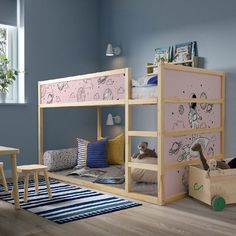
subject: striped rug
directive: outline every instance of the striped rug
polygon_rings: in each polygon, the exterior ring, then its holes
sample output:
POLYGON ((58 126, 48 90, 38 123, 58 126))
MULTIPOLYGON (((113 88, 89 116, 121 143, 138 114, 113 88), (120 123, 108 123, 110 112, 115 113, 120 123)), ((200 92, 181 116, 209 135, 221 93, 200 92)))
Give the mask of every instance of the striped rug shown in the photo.
MULTIPOLYGON (((53 198, 49 199, 47 193, 46 185, 44 180, 39 180, 39 192, 37 195, 34 191, 34 182, 30 180, 29 187, 28 203, 24 203, 24 186, 23 182, 19 182, 19 190, 20 204, 22 208, 54 222, 61 224, 65 223, 98 215, 104 214, 121 210, 142 205, 131 201, 115 197, 97 192, 92 190, 86 189, 56 181, 57 180, 50 180, 50 184, 53 198)), ((8 202, 13 204, 13 200, 10 193, 13 184, 9 184, 9 192, 7 193, 3 191, 3 186, 0 186, 0 199, 8 202)))

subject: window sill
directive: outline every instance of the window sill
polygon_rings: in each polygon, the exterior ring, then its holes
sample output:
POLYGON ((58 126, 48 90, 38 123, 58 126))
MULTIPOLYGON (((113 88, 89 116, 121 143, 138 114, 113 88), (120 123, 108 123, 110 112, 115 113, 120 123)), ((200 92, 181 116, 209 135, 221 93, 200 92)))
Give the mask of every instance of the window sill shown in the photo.
POLYGON ((8 102, 10 103, 0 103, 0 106, 23 106, 29 104, 27 103, 12 103, 8 102))

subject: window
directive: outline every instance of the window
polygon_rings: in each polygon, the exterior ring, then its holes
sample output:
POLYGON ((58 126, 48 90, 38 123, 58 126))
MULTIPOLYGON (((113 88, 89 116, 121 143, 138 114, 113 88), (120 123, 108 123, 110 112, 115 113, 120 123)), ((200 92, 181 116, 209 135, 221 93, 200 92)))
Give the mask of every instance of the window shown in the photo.
MULTIPOLYGON (((18 68, 17 57, 18 59, 17 50, 17 27, 2 25, 0 25, 0 55, 5 54, 7 58, 10 62, 9 66, 13 69, 17 69, 18 68)), ((9 87, 9 91, 7 94, 6 102, 9 103, 14 103, 18 102, 18 79, 15 80, 13 84, 9 87)))

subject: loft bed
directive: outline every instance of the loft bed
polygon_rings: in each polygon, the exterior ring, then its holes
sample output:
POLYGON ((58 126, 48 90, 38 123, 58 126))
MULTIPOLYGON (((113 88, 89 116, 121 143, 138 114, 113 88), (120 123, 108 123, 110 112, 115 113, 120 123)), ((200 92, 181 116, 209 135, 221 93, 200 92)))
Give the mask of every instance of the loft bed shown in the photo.
POLYGON ((207 158, 224 159, 224 114, 225 80, 224 73, 220 71, 214 71, 177 65, 161 64, 158 70, 158 84, 157 89, 158 94, 157 98, 131 99, 132 88, 131 87, 131 70, 127 68, 60 79, 44 81, 39 82, 38 87, 38 149, 39 163, 43 163, 43 110, 62 107, 83 107, 88 106, 97 108, 97 138, 102 137, 101 122, 101 107, 106 106, 125 106, 125 188, 116 188, 112 186, 99 184, 80 179, 54 173, 48 174, 52 177, 60 180, 93 188, 161 205, 180 199, 186 196, 187 191, 186 174, 186 167, 191 164, 195 164, 199 163, 199 159, 191 155, 191 147, 194 143, 198 142, 202 144, 204 148, 204 153, 207 158), (132 137, 151 137, 157 139, 158 155, 158 164, 153 164, 139 163, 131 161, 131 145, 132 137), (131 106, 152 105, 157 106, 157 131, 137 131, 131 130, 132 125, 132 116, 131 106), (131 171, 134 169, 140 169, 150 171, 157 172, 157 192, 155 196, 151 196, 143 193, 134 192, 132 188, 132 178, 131 171), (108 84, 103 81, 110 81, 108 84))

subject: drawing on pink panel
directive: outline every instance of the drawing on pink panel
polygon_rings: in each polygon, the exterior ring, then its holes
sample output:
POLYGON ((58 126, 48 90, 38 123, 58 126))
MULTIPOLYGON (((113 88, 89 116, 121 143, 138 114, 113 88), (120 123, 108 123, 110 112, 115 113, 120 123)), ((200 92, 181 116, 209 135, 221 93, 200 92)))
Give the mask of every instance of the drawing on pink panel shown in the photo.
POLYGON ((164 183, 165 193, 165 197, 169 197, 176 194, 186 192, 187 190, 187 182, 188 182, 186 178, 186 168, 176 168, 178 169, 174 169, 167 171, 164 177, 164 183))
POLYGON ((168 130, 179 130, 195 128, 213 128, 220 127, 221 123, 221 105, 219 104, 210 104, 190 103, 178 104, 174 103, 170 104, 170 103, 165 105, 165 116, 164 114, 165 120, 165 129, 168 130))
POLYGON ((96 77, 89 79, 77 80, 73 80, 62 82, 57 82, 49 84, 41 85, 41 103, 43 104, 64 103, 89 101, 100 100, 115 100, 124 99, 125 95, 125 88, 124 90, 125 82, 125 78, 124 74, 116 74, 118 75, 104 76, 100 77, 96 77))
POLYGON ((203 151, 205 156, 211 156, 220 155, 221 151, 220 147, 221 137, 220 132, 216 132, 218 133, 197 134, 172 137, 166 137, 165 139, 164 152, 165 159, 165 163, 180 162, 184 161, 185 160, 190 160, 194 158, 198 158, 194 152, 191 149, 192 146, 197 143, 201 143, 203 151))
POLYGON ((164 90, 164 97, 189 98, 191 94, 195 94, 197 99, 198 98, 219 99, 221 98, 221 80, 220 76, 216 75, 212 75, 200 73, 188 72, 171 70, 165 69, 164 72, 164 76, 165 80, 164 85, 165 83, 164 90), (204 97, 206 94, 207 91, 207 97, 204 97))

